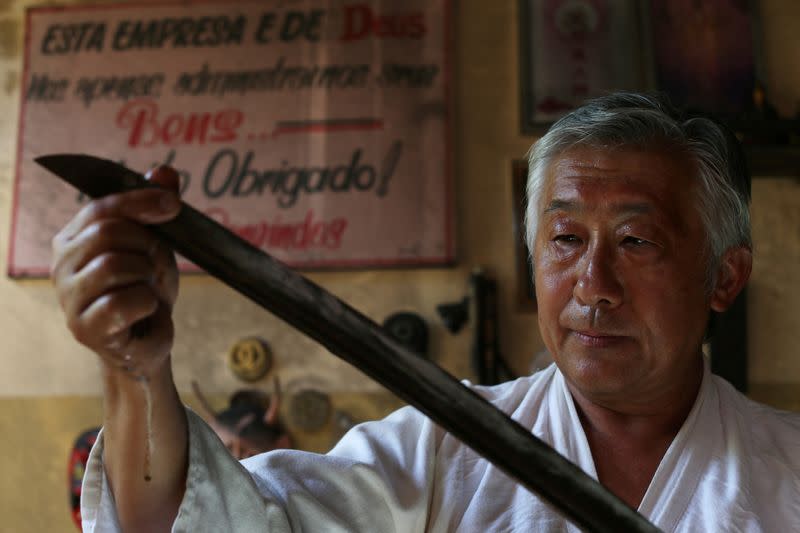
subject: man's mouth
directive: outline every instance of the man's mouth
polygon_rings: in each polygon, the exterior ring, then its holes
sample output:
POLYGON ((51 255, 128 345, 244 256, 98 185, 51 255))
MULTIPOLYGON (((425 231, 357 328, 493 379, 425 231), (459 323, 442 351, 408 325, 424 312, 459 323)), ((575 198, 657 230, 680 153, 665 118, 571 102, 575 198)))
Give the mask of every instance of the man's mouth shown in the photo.
POLYGON ((626 336, 614 334, 614 333, 595 330, 572 330, 573 335, 578 342, 584 346, 596 348, 603 348, 615 346, 626 339, 626 336))

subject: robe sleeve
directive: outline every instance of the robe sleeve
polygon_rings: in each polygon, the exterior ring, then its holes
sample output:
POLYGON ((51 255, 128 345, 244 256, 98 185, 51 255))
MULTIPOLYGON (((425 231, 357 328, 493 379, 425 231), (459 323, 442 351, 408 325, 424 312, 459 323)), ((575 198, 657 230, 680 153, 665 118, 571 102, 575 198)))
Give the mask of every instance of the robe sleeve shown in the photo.
MULTIPOLYGON (((436 452, 443 434, 432 422, 413 408, 406 407, 378 422, 370 422, 356 426, 326 455, 292 450, 278 450, 253 457, 240 463, 232 457, 213 431, 192 410, 187 410, 189 425, 189 461, 186 490, 172 532, 249 532, 259 531, 282 532, 424 532, 428 517, 436 452)), ((91 453, 83 483, 81 506, 84 533, 120 532, 113 498, 102 464, 103 437, 101 432, 91 453)))

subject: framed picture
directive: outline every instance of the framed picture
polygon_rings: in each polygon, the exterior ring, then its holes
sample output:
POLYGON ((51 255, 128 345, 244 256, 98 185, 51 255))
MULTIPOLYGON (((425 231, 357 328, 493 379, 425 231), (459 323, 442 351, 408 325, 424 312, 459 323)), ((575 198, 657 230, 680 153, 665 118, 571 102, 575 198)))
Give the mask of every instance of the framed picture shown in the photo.
MULTIPOLYGON (((451 4, 450 0, 405 0, 393 7, 380 0, 365 0, 352 5, 324 0, 239 0, 233 9, 229 0, 136 1, 118 5, 37 6, 27 10, 18 138, 7 271, 12 278, 49 276, 52 238, 81 208, 86 199, 35 162, 36 157, 56 153, 86 153, 120 163, 140 173, 162 162, 173 166, 182 178, 182 200, 291 268, 311 270, 336 270, 447 266, 455 262, 452 150, 451 4), (384 11, 401 18, 412 12, 414 21, 388 39, 367 22, 384 18, 384 11), (170 25, 181 20, 179 32, 170 25)), ((199 268, 180 256, 177 263, 182 272, 199 272, 199 268)))
POLYGON ((617 90, 630 90, 665 93, 674 104, 692 114, 712 115, 728 124, 743 143, 753 177, 783 177, 800 175, 800 116, 791 100, 774 98, 765 82, 767 78, 761 54, 761 26, 755 0, 540 0, 520 0, 520 121, 522 134, 543 135, 553 122, 589 98, 617 90))
POLYGON ((524 219, 526 204, 526 188, 528 168, 528 163, 524 160, 513 160, 512 165, 512 224, 515 247, 515 255, 517 295, 517 310, 524 312, 537 312, 537 304, 533 278, 533 270, 525 240, 525 230, 524 219))
POLYGON ((565 113, 577 107, 586 99, 619 89, 638 90, 652 86, 649 49, 642 22, 647 15, 646 3, 638 0, 520 0, 521 111, 522 133, 541 134, 555 120, 565 113))
MULTIPOLYGON (((745 0, 649 0, 645 30, 650 34, 648 40, 652 49, 652 68, 657 89, 667 94, 674 103, 694 113, 710 113, 722 119, 733 120, 758 112, 753 93, 759 85, 756 58, 757 29, 752 2, 745 0)), ((764 118, 778 118, 775 110, 765 101, 759 114, 764 118)))

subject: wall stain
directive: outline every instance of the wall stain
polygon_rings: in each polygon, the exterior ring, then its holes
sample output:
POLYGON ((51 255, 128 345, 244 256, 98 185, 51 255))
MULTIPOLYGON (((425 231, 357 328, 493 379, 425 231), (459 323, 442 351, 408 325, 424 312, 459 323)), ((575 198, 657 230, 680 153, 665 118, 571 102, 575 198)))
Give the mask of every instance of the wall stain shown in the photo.
POLYGON ((19 48, 19 38, 18 31, 20 26, 18 20, 0 20, 0 57, 16 58, 19 48))

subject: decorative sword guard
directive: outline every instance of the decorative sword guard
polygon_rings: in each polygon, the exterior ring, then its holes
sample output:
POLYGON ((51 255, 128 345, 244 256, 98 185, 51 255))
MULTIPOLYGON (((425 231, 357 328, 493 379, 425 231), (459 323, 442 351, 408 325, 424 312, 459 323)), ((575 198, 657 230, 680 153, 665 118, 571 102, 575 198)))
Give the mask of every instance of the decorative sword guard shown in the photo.
MULTIPOLYGON (((234 289, 317 341, 336 355, 370 376, 423 413, 524 486, 538 494, 584 530, 592 532, 655 532, 659 530, 576 466, 442 369, 407 350, 368 318, 328 292, 187 204, 183 203, 179 215, 167 223, 151 226, 152 230, 176 251, 234 289)), ((153 186, 141 175, 114 162, 85 155, 62 154, 39 157, 35 161, 92 198, 153 186)))

